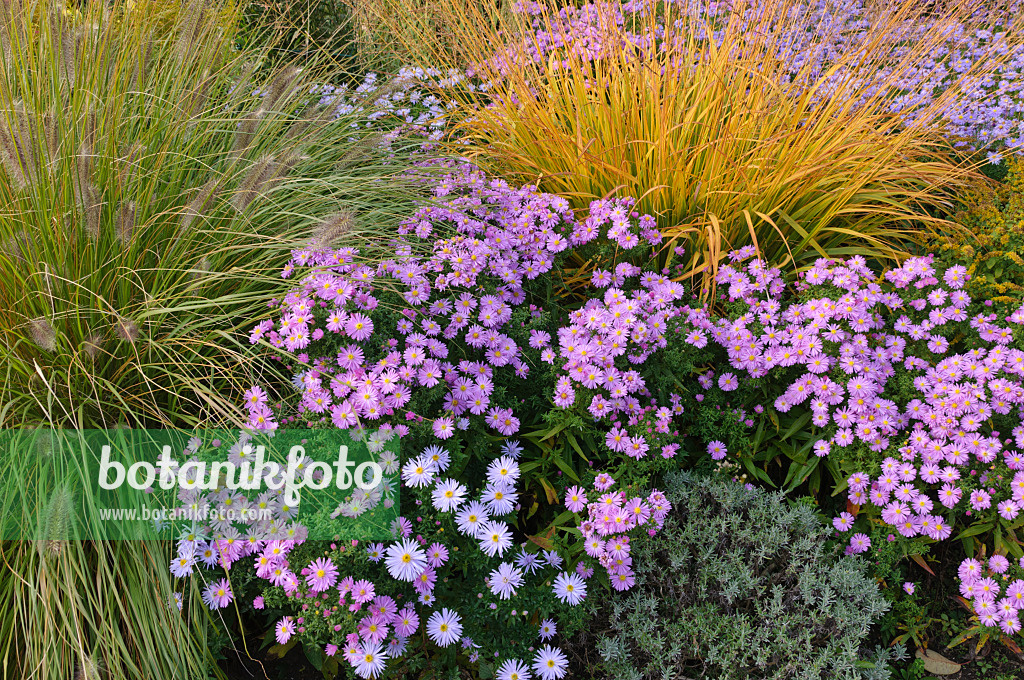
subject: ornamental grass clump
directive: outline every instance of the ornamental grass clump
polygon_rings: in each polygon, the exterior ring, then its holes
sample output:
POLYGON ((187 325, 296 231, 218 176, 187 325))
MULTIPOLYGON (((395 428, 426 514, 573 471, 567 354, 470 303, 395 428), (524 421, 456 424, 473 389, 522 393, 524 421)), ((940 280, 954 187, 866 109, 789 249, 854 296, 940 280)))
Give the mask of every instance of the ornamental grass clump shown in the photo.
MULTIPOLYGON (((242 388, 262 366, 251 362, 248 349, 232 332, 264 314, 291 248, 312 239, 357 238, 369 223, 385 230, 395 214, 405 214, 399 139, 389 139, 390 151, 377 148, 381 133, 353 123, 365 119, 361 108, 342 111, 331 102, 321 103, 316 64, 268 73, 251 68, 264 57, 260 51, 234 51, 231 4, 196 0, 168 12, 150 12, 151 5, 95 1, 66 12, 62 3, 17 1, 0 5, 0 427, 162 427, 232 419, 242 388), (315 230, 340 211, 348 216, 345 229, 315 230)), ((32 542, 0 542, 0 654, 3 678, 204 678, 214 673, 207 614, 191 605, 199 590, 173 600, 164 543, 68 541, 41 552, 32 542)), ((12 503, 9 494, 0 499, 6 518, 16 513, 30 527, 39 519, 37 509, 12 503)), ((6 461, 25 453, 2 451, 6 461)))
POLYGON ((675 473, 667 481, 666 494, 673 507, 659 535, 634 539, 632 555, 637 583, 628 593, 591 605, 594 622, 580 642, 594 645, 602 660, 597 676, 629 680, 691 677, 780 679, 856 679, 885 668, 885 661, 862 664, 862 649, 874 621, 889 608, 862 561, 842 558, 829 544, 830 530, 808 505, 787 505, 783 497, 734 483, 675 473))
POLYGON ((403 211, 401 140, 389 139, 390 151, 380 148, 381 132, 354 123, 364 117, 355 92, 346 111, 322 97, 315 63, 268 72, 252 69, 263 53, 233 51, 233 18, 227 5, 192 2, 177 12, 133 11, 127 3, 89 3, 73 14, 45 2, 15 2, 0 11, 0 317, 0 424, 51 423, 109 426, 120 421, 155 426, 232 417, 239 379, 256 370, 231 331, 261 315, 291 248, 312 238, 358 238, 367 223, 385 231, 403 211), (347 227, 327 233, 318 226, 341 212, 347 227))
MULTIPOLYGON (((996 97, 985 84, 1005 63, 1020 59, 1013 32, 999 32, 995 19, 954 11, 922 19, 910 3, 870 16, 859 5, 819 3, 810 6, 781 0, 765 3, 643 2, 588 4, 581 8, 550 8, 543 3, 526 3, 506 14, 446 0, 449 29, 459 49, 433 42, 432 63, 466 71, 470 85, 452 93, 461 106, 454 146, 493 173, 566 197, 577 210, 608 195, 635 195, 641 212, 654 215, 669 244, 686 245, 687 274, 710 284, 726 252, 753 243, 770 263, 804 267, 817 257, 854 255, 891 260, 932 231, 956 229, 944 219, 970 171, 957 157, 945 132, 960 135, 989 127, 976 112, 996 97), (971 49, 975 27, 990 29, 983 54, 971 49)), ((388 12, 404 21, 403 2, 392 2, 388 12)), ((1000 127, 1004 137, 1012 120, 1000 127)))

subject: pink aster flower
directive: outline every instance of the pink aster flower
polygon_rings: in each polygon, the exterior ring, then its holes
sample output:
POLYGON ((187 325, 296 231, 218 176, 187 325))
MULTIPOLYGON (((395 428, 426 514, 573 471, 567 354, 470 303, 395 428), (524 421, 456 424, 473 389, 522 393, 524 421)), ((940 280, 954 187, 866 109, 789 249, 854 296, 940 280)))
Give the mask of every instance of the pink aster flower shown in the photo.
POLYGON ((972 558, 968 558, 961 563, 958 569, 958 576, 961 581, 968 582, 972 582, 980 578, 982 574, 982 566, 980 562, 972 558))
POLYGON ((279 644, 286 644, 296 632, 296 627, 291 616, 286 616, 277 623, 275 627, 275 638, 279 644))
POLYGON ((374 328, 372 320, 368 317, 359 313, 353 313, 349 318, 345 327, 346 333, 354 340, 358 342, 365 341, 372 335, 374 328))
POLYGON ((419 619, 412 606, 408 606, 396 613, 392 619, 392 625, 394 625, 396 635, 403 637, 408 637, 414 634, 418 628, 419 624, 419 619))
POLYGON ((1019 508, 1012 500, 1006 500, 997 505, 999 515, 1007 520, 1014 520, 1019 513, 1019 508))
POLYGON ((981 510, 986 509, 991 506, 990 494, 982 490, 975 490, 970 494, 969 501, 973 510, 981 510))
POLYGON ((833 519, 833 525, 836 530, 842 532, 849 531, 852 527, 855 519, 853 515, 847 512, 841 512, 839 516, 833 519))
POLYGON ((435 420, 432 425, 433 433, 440 439, 445 440, 454 435, 454 422, 452 418, 444 417, 435 420))
POLYGON ((850 540, 850 544, 847 551, 853 554, 862 553, 866 551, 870 548, 871 544, 870 538, 866 535, 862 533, 858 533, 853 535, 850 540))
POLYGON ((354 602, 358 604, 362 604, 373 599, 375 592, 374 584, 364 579, 362 579, 352 584, 351 592, 354 602))
POLYGON ((567 490, 565 500, 565 504, 568 510, 575 513, 581 512, 585 509, 587 502, 587 497, 585 491, 576 485, 567 490))
POLYGON ((211 610, 227 607, 233 598, 230 583, 227 579, 221 579, 220 581, 212 583, 205 589, 202 595, 204 601, 211 610))
POLYGON ((325 557, 317 560, 309 565, 305 580, 311 591, 317 593, 322 592, 327 589, 334 586, 338 578, 338 569, 330 559, 325 557))

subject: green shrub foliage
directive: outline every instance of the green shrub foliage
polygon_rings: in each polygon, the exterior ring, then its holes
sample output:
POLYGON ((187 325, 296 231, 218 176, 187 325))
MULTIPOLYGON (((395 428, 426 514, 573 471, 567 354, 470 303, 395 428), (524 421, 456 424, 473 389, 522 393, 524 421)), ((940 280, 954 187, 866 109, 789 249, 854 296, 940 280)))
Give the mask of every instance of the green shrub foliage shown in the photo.
POLYGON ((674 509, 662 533, 636 542, 632 553, 638 587, 594 609, 599 625, 592 630, 608 676, 619 679, 662 678, 749 678, 794 679, 882 677, 884 664, 861 661, 861 647, 871 625, 888 607, 874 583, 865 573, 865 563, 855 558, 841 558, 829 540, 831 531, 807 505, 787 505, 781 495, 748 489, 739 483, 713 480, 682 473, 670 477, 667 492, 674 509))
POLYGON ((973 299, 991 300, 994 306, 1014 311, 1024 299, 1024 194, 1024 162, 1011 158, 1006 164, 1006 174, 1004 183, 978 188, 967 197, 964 208, 956 217, 956 221, 968 231, 944 236, 940 253, 943 260, 950 264, 966 265, 970 277, 966 289, 973 299))

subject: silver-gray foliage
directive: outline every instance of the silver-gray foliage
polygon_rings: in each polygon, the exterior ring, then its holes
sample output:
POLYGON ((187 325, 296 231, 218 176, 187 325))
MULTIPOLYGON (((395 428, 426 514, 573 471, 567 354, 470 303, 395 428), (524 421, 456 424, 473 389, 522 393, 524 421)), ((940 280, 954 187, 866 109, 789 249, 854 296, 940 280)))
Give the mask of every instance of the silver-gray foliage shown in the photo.
POLYGON ((872 624, 888 607, 860 558, 844 557, 826 546, 831 530, 810 507, 787 504, 782 495, 750 490, 738 483, 695 477, 682 472, 668 479, 666 493, 675 507, 662 533, 635 540, 632 553, 637 582, 631 591, 594 605, 596 643, 608 677, 619 679, 754 678, 796 680, 886 678, 888 654, 872 654, 873 661, 864 661, 861 650, 872 624))

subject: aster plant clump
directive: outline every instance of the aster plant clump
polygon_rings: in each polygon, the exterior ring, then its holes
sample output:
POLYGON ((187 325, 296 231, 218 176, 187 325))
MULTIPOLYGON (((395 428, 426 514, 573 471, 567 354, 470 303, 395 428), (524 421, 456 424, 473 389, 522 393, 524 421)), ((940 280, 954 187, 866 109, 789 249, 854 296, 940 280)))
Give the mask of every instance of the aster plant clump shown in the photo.
MULTIPOLYGON (((436 184, 435 199, 407 220, 388 248, 394 255, 378 262, 354 248, 325 248, 319 243, 296 251, 283 273, 294 288, 274 304, 276 317, 255 326, 249 340, 275 351, 293 376, 293 396, 283 398, 269 385, 248 390, 249 428, 339 428, 359 433, 373 427, 381 438, 399 437, 407 455, 385 460, 386 473, 401 473, 403 514, 392 528, 394 544, 304 544, 302 527, 226 552, 216 527, 209 527, 207 543, 181 542, 174 575, 188 578, 206 554, 221 569, 252 555, 257 576, 270 582, 256 606, 282 612, 274 631, 280 645, 295 639, 318 646, 325 664, 348 663, 363 677, 376 677, 388 663, 421 664, 423 653, 487 665, 502 678, 525 668, 543 679, 564 676, 567 657, 552 643, 560 626, 571 631, 583 622, 573 611, 596 586, 627 590, 632 586, 631 535, 656 532, 670 507, 662 494, 616 483, 608 473, 580 475, 566 466, 577 485, 563 485, 565 508, 543 490, 550 530, 527 541, 522 527, 539 506, 524 482, 537 465, 533 440, 515 441, 528 427, 542 426, 545 413, 570 408, 577 399, 569 373, 581 367, 580 380, 621 385, 622 397, 602 420, 635 424, 655 406, 643 405, 642 359, 665 344, 664 323, 685 288, 624 261, 600 279, 608 316, 621 333, 609 351, 553 344, 553 338, 579 334, 590 308, 564 313, 546 303, 565 252, 597 247, 601 236, 617 243, 624 260, 661 241, 651 219, 636 213, 629 198, 594 203, 586 217, 578 218, 561 198, 491 180, 470 165, 456 164, 436 184), (429 646, 414 640, 416 630, 425 630, 429 646), (527 379, 541 380, 547 392, 539 392, 527 379), (539 649, 524 643, 541 633, 539 649), (585 376, 600 365, 600 378, 585 376)), ((659 429, 667 433, 669 418, 658 412, 659 429)), ((214 591, 208 602, 215 608, 222 601, 214 591)))
POLYGON ((709 404, 755 403, 754 412, 735 416, 743 422, 730 442, 717 442, 711 456, 740 463, 751 476, 792 490, 806 483, 812 491, 823 485, 845 495, 834 522, 835 531, 847 537, 847 552, 911 558, 931 571, 922 555, 938 542, 960 539, 969 557, 959 571, 961 599, 980 625, 976 632, 1010 636, 1018 632, 1024 558, 1017 536, 1024 493, 1023 357, 1019 327, 1024 321, 1024 309, 999 317, 964 291, 969 277, 962 266, 937 271, 932 257, 916 257, 880 277, 857 258, 846 262, 821 260, 801 275, 791 297, 784 294, 779 275, 757 260, 723 268, 718 280, 734 309, 729 317, 716 319, 702 310, 688 316, 696 329, 685 340, 696 348, 708 343, 721 352, 718 367, 702 373, 697 397, 709 404), (769 474, 769 463, 786 460, 784 479, 769 474), (767 428, 778 428, 780 441, 764 436, 767 428), (780 282, 774 288, 763 283, 773 278, 780 282))
MULTIPOLYGON (((608 492, 612 476, 588 472, 593 491, 580 484, 580 467, 564 466, 565 510, 524 545, 522 532, 543 499, 531 493, 530 477, 552 452, 529 428, 571 422, 600 435, 579 460, 596 459, 617 477, 634 469, 660 470, 686 459, 741 466, 758 481, 818 492, 822 486, 848 494, 834 524, 852 554, 869 552, 919 561, 933 543, 959 536, 976 552, 995 552, 996 560, 965 566, 964 601, 983 627, 1015 633, 1017 607, 986 617, 989 604, 1013 604, 1018 583, 998 602, 990 572, 1011 577, 1021 556, 1013 538, 1020 509, 1021 353, 1014 335, 1024 311, 1007 316, 1004 326, 963 290, 968 276, 961 266, 938 272, 931 257, 917 257, 879 277, 860 259, 818 261, 791 286, 749 246, 732 253, 717 277, 726 313, 712 312, 663 270, 645 271, 631 262, 661 239, 651 220, 636 213, 629 199, 596 202, 579 218, 557 197, 487 179, 472 166, 456 166, 435 188, 437 201, 407 220, 390 250, 396 255, 374 265, 353 248, 297 250, 284 274, 296 287, 275 305, 278 317, 255 326, 249 340, 275 350, 294 377, 295 396, 280 399, 257 387, 248 393, 249 427, 377 428, 413 451, 391 462, 414 504, 394 527, 395 544, 320 548, 304 544, 276 544, 289 561, 275 566, 276 586, 258 601, 285 614, 278 622, 281 639, 319 640, 330 659, 338 653, 366 675, 407 650, 408 638, 368 638, 365 617, 343 621, 317 588, 337 577, 344 603, 355 612, 381 592, 401 604, 394 583, 410 582, 437 653, 448 648, 448 631, 465 632, 465 660, 500 667, 474 645, 497 650, 496 622, 457 605, 466 575, 485 568, 482 561, 457 569, 467 554, 463 539, 495 561, 516 556, 476 575, 495 599, 488 611, 515 621, 577 603, 590 578, 626 592, 636 584, 632 547, 637 530, 657 531, 668 507, 661 493, 608 492), (615 242, 620 260, 592 273, 580 303, 580 286, 567 287, 559 258, 607 247, 615 242), (515 389, 528 379, 545 390, 541 401, 515 389), (369 565, 382 559, 391 581, 380 582, 369 565), (313 618, 284 611, 296 603, 319 614, 313 618), (560 537, 558 526, 578 530, 579 542, 560 537), (543 575, 568 558, 576 569, 543 575), (768 466, 785 455, 784 479, 768 466), (977 596, 974 572, 993 596, 977 596), (768 422, 787 432, 767 438, 768 422), (517 593, 531 604, 510 609, 517 593)), ((398 623, 387 615, 371 630, 398 623)), ((511 674, 526 655, 508 659, 511 674)), ((563 664, 537 652, 541 663, 563 664)))
MULTIPOLYGON (((510 439, 488 467, 486 479, 473 492, 450 476, 451 455, 441 446, 431 446, 401 468, 404 492, 413 498, 409 512, 392 523, 393 543, 305 542, 305 528, 290 521, 280 495, 271 492, 259 499, 260 507, 274 511, 273 522, 253 521, 242 537, 238 527, 199 526, 181 539, 170 569, 175 578, 203 584, 203 600, 212 611, 225 608, 235 599, 229 579, 214 580, 216 572, 251 567, 263 588, 252 604, 255 609, 286 613, 273 620, 273 637, 281 648, 299 641, 328 670, 347 664, 359 677, 372 678, 422 668, 425 654, 451 669, 463 660, 503 677, 563 678, 567 672, 568 656, 558 647, 557 634, 578 630, 582 622, 578 609, 594 586, 594 566, 601 565, 615 590, 628 590, 633 584, 630 540, 640 530, 654 536, 672 507, 659 491, 633 498, 625 491, 609 491, 615 482, 606 474, 595 478, 593 492, 601 498, 587 506, 585 491, 575 486, 566 495, 567 512, 577 517, 587 542, 586 553, 598 560, 577 559, 567 563, 560 549, 532 550, 515 542, 516 483, 522 446, 510 439)), ((223 499, 214 495, 205 499, 185 498, 185 503, 206 502, 221 507, 223 499)), ((397 460, 384 459, 386 470, 398 471, 397 460)), ((381 498, 356 499, 357 504, 370 505, 381 498)))
MULTIPOLYGON (((250 403, 250 427, 266 428, 317 417, 343 429, 357 426, 362 418, 392 427, 403 437, 413 424, 424 424, 438 441, 448 440, 474 422, 503 437, 518 433, 521 423, 507 389, 500 389, 495 376, 506 372, 521 380, 538 371, 549 381, 554 406, 563 409, 577 402, 575 382, 592 387, 608 385, 619 400, 607 408, 591 406, 595 416, 617 421, 619 415, 635 420, 654 409, 638 400, 646 391, 640 368, 648 356, 666 346, 665 321, 680 314, 686 287, 668 279, 664 272, 646 272, 629 261, 662 240, 651 219, 632 210, 632 198, 594 202, 586 219, 577 220, 564 199, 526 187, 514 190, 501 180, 488 181, 473 166, 463 165, 440 181, 435 192, 446 204, 423 208, 403 226, 403 237, 393 246, 399 257, 371 267, 354 247, 332 251, 298 250, 283 274, 290 278, 298 267, 307 269, 298 287, 279 302, 281 320, 261 322, 250 334, 250 343, 264 342, 295 355, 295 383, 302 393, 299 411, 280 421, 265 398, 250 403), (556 310, 542 308, 553 286, 564 287, 558 265, 562 255, 598 247, 601 235, 616 243, 622 263, 593 275, 593 289, 604 289, 605 302, 593 301, 559 319, 556 310), (333 350, 334 357, 312 357, 309 348, 319 342, 333 350), (368 342, 382 330, 389 335, 378 348, 368 342), (453 346, 467 359, 450 362, 453 346)), ((666 411, 657 411, 662 431, 667 425, 666 411)))

